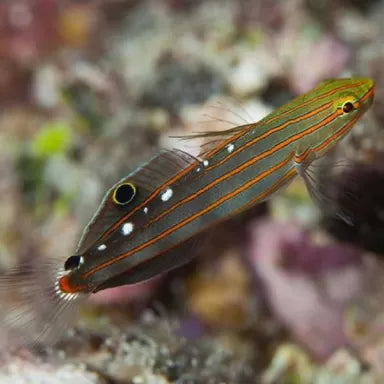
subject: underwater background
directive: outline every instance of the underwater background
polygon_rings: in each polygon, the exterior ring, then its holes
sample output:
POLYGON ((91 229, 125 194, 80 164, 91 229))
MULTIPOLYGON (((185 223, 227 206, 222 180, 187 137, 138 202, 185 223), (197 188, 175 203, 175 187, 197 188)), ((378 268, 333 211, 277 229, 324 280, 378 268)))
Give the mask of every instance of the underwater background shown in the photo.
POLYGON ((309 198, 303 182, 297 179, 278 196, 212 229, 206 242, 191 263, 145 283, 107 290, 92 296, 82 309, 75 329, 71 329, 57 346, 36 351, 24 347, 0 368, 0 384, 39 383, 156 384, 232 384, 384 383, 384 147, 384 1, 374 0, 94 0, 1 0, 0 5, 0 271, 53 255, 72 256, 84 228, 97 208, 107 188, 164 148, 176 147, 192 152, 191 144, 168 137, 200 131, 221 130, 254 121, 327 78, 358 76, 373 77, 377 89, 374 104, 332 155, 339 167, 328 167, 327 162, 317 168, 320 187, 334 202, 328 211, 320 211, 309 198), (338 212, 348 212, 350 222, 343 221, 338 212))

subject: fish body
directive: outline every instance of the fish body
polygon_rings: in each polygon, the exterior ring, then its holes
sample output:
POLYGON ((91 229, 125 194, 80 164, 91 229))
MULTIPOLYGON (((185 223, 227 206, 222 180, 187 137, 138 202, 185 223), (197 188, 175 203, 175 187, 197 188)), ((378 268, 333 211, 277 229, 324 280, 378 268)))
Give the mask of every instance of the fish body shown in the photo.
MULTIPOLYGON (((117 183, 107 192, 98 210, 85 230, 75 255, 70 257, 61 265, 46 264, 45 272, 52 274, 47 281, 52 286, 43 288, 47 299, 45 311, 65 309, 63 315, 72 313, 71 308, 78 299, 106 288, 143 281, 185 263, 190 260, 195 252, 194 239, 196 235, 219 222, 271 197, 297 175, 303 176, 309 189, 313 187, 307 172, 309 166, 336 145, 347 133, 372 103, 374 92, 374 83, 369 78, 327 80, 321 83, 314 89, 277 109, 260 121, 217 133, 205 133, 194 137, 205 136, 209 141, 203 147, 197 158, 179 150, 164 151, 117 183)), ((0 292, 13 282, 12 278, 0 280, 0 292)), ((42 317, 51 335, 56 327, 46 324, 53 319, 42 317)), ((20 321, 12 323, 20 327, 20 321)))

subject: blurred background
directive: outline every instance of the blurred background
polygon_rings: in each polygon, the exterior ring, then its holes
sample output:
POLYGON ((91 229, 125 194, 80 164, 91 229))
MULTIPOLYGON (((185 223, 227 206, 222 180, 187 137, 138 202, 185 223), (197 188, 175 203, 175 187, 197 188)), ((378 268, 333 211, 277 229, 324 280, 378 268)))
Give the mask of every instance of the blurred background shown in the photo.
POLYGON ((0 0, 0 270, 53 254, 71 256, 83 230, 109 187, 162 148, 177 146, 189 151, 184 142, 170 141, 169 135, 189 134, 199 130, 220 130, 260 119, 267 113, 326 78, 341 76, 373 76, 377 87, 375 104, 332 155, 349 166, 331 168, 326 165, 318 167, 319 186, 333 199, 332 209, 320 213, 310 200, 300 179, 277 197, 213 229, 208 243, 192 263, 147 283, 105 291, 93 296, 83 308, 77 329, 68 334, 59 346, 39 354, 29 352, 13 358, 12 362, 0 368, 0 383, 105 383, 109 384, 222 383, 384 383, 384 288, 381 256, 384 252, 384 96, 384 1, 376 0, 141 0, 60 1, 56 0, 0 0), (341 221, 339 212, 347 212, 351 222, 341 221))

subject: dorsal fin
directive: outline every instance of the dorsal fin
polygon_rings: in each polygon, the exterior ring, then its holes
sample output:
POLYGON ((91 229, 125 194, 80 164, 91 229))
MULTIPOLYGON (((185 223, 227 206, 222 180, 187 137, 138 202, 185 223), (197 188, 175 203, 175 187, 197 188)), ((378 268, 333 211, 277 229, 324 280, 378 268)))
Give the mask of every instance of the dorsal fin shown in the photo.
POLYGON ((251 124, 247 124, 224 130, 214 131, 210 131, 194 133, 190 135, 175 136, 171 136, 171 138, 177 138, 184 141, 186 140, 203 139, 208 139, 204 143, 200 145, 200 150, 198 154, 199 157, 203 157, 209 152, 213 149, 218 146, 223 142, 235 137, 240 136, 256 126, 257 123, 253 123, 251 124))
MULTIPOLYGON (((176 149, 171 150, 164 150, 145 164, 134 171, 114 185, 105 195, 97 211, 85 229, 80 241, 76 253, 81 254, 91 247, 94 246, 107 230, 121 218, 138 209, 148 197, 155 193, 169 180, 174 176, 191 165, 198 162, 196 158, 186 152, 176 149), (132 183, 136 189, 136 194, 131 202, 125 205, 118 205, 113 202, 112 195, 116 187, 127 182, 132 183)), ((177 184, 176 180, 173 185, 177 184)))

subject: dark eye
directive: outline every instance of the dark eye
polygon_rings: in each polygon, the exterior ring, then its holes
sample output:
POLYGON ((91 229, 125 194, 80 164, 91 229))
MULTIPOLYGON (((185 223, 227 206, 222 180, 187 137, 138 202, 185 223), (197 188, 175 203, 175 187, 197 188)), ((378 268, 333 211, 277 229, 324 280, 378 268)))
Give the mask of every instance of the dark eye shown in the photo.
POLYGON ((342 108, 344 113, 348 113, 354 110, 354 106, 353 103, 349 102, 348 102, 344 103, 344 104, 342 108))
POLYGON ((132 201, 136 193, 136 189, 134 185, 130 183, 125 183, 125 184, 118 185, 114 191, 112 198, 115 204, 122 205, 128 204, 128 203, 132 201))
POLYGON ((65 261, 64 268, 66 271, 71 270, 73 270, 78 268, 83 264, 83 260, 84 261, 82 256, 74 255, 75 256, 71 256, 65 261))

